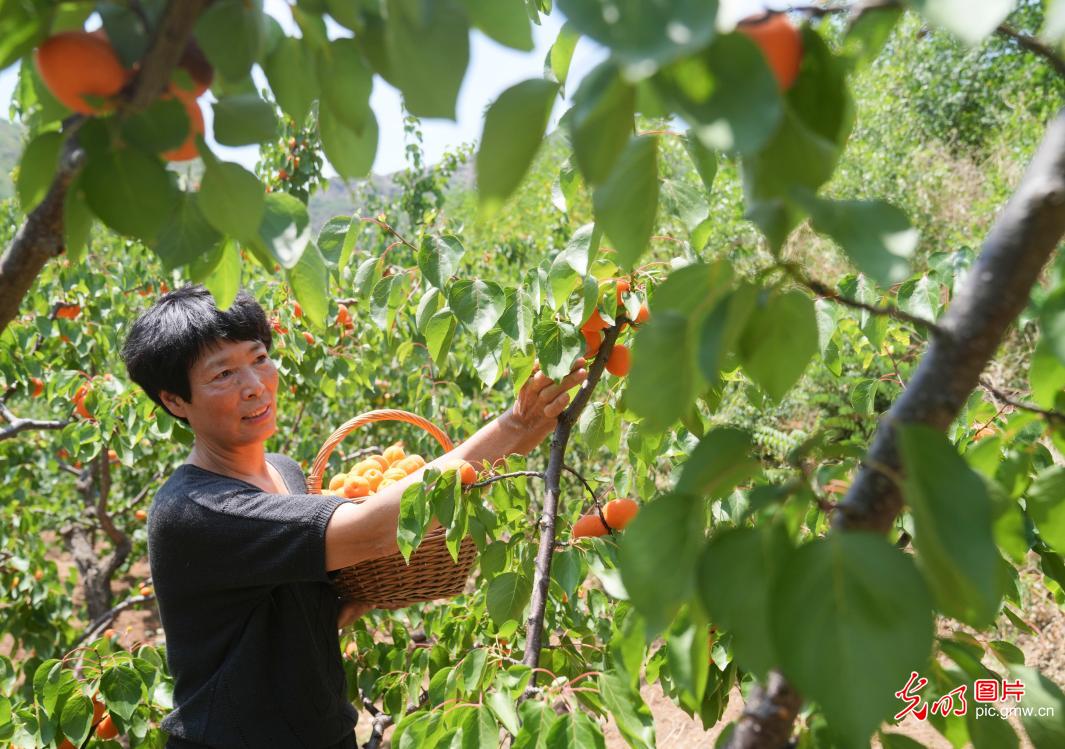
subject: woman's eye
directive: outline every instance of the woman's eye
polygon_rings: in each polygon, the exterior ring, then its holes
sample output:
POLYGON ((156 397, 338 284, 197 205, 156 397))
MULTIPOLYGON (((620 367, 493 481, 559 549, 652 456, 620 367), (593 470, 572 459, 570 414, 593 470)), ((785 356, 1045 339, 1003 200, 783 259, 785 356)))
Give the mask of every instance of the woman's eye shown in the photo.
POLYGON ((266 354, 262 354, 257 358, 257 363, 260 363, 264 362, 268 360, 268 356, 266 354))
POLYGON ((221 379, 227 377, 230 373, 231 375, 231 370, 224 370, 217 375, 217 379, 221 379))

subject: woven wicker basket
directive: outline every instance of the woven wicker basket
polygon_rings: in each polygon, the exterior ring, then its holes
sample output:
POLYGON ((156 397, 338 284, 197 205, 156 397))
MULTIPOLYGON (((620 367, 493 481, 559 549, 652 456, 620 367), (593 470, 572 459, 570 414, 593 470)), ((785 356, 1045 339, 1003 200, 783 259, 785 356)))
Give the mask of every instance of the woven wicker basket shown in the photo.
MULTIPOLYGON (((427 533, 421 544, 413 553, 409 565, 398 551, 388 556, 367 561, 329 573, 335 588, 342 599, 365 602, 379 609, 394 609, 432 600, 452 597, 462 592, 476 555, 476 547, 469 535, 461 541, 457 564, 446 547, 446 529, 438 528, 427 533)), ((326 441, 316 457, 307 480, 309 493, 319 494, 329 458, 335 448, 349 433, 362 426, 381 421, 400 421, 420 427, 436 439, 446 453, 454 447, 445 433, 429 421, 413 413, 394 409, 383 409, 363 413, 343 424, 326 441)), ((374 496, 349 500, 355 502, 372 501, 374 496)))

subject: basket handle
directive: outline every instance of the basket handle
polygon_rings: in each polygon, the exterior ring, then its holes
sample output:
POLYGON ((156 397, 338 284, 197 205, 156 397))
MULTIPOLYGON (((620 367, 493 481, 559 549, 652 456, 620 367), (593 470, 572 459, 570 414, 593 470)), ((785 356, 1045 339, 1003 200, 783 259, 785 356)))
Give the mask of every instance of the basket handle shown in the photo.
POLYGON ((446 453, 453 449, 453 444, 447 435, 438 427, 426 419, 416 414, 398 409, 380 409, 363 413, 346 422, 333 432, 323 445, 313 463, 310 473, 307 478, 308 492, 312 494, 320 494, 323 477, 329 458, 336 447, 349 433, 362 426, 379 421, 399 421, 418 426, 436 439, 446 453))

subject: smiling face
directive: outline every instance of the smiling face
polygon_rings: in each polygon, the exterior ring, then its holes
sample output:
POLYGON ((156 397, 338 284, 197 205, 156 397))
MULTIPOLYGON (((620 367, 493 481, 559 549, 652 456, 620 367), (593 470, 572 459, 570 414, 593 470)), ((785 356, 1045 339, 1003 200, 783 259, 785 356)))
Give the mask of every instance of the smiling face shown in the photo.
POLYGON ((276 431, 276 393, 278 381, 277 369, 262 342, 256 341, 220 341, 206 351, 191 368, 188 374, 191 397, 189 401, 164 390, 159 395, 173 415, 186 418, 197 439, 220 449, 225 450, 263 442, 276 431))

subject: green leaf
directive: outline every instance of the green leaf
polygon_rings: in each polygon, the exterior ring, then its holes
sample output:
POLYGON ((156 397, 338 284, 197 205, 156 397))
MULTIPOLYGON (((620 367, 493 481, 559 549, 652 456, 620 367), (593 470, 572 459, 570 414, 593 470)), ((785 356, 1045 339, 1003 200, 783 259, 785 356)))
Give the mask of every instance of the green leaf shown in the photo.
POLYGON ((241 81, 249 75, 252 64, 258 61, 264 41, 263 34, 264 26, 261 0, 219 0, 208 7, 197 21, 195 35, 209 61, 222 77, 233 82, 241 81))
POLYGON ((497 324, 505 309, 506 297, 503 288, 497 283, 478 280, 461 279, 453 284, 448 293, 449 305, 460 322, 477 336, 483 336, 497 324))
POLYGON ((705 147, 690 129, 684 137, 684 145, 708 193, 712 191, 714 181, 717 171, 717 157, 713 151, 705 147))
POLYGON ((711 45, 697 55, 680 60, 659 73, 654 79, 655 89, 691 126, 691 134, 707 148, 751 154, 763 147, 771 137, 782 116, 782 103, 776 80, 757 46, 742 33, 719 35, 711 45))
POLYGON ((658 202, 657 138, 653 136, 640 136, 632 139, 617 160, 609 177, 593 194, 593 202, 596 219, 616 250, 615 261, 623 271, 629 271, 646 249, 653 231, 658 202))
POLYGON ((257 245, 285 269, 295 268, 311 240, 307 207, 298 199, 288 193, 276 192, 265 196, 264 214, 258 230, 258 240, 257 245))
POLYGON ((800 291, 794 290, 781 293, 761 293, 739 340, 739 353, 744 371, 778 403, 793 385, 798 381, 818 349, 818 333, 813 301, 800 291))
POLYGON ((214 249, 222 239, 221 234, 208 223, 201 210, 195 194, 179 192, 172 213, 159 232, 157 240, 153 248, 163 263, 164 269, 168 271, 190 263, 214 249))
POLYGON ((597 724, 583 712, 578 711, 564 714, 554 721, 548 731, 545 745, 546 749, 605 749, 605 743, 601 730, 597 724))
POLYGON ((369 103, 373 82, 372 71, 365 65, 356 40, 348 38, 334 39, 323 52, 319 66, 319 80, 322 92, 330 110, 336 118, 348 128, 360 133, 372 116, 369 103))
POLYGON ((498 323, 505 334, 517 343, 519 349, 524 351, 530 343, 534 317, 531 300, 528 292, 523 288, 519 287, 515 289, 507 289, 507 305, 498 323))
POLYGON ((316 243, 326 261, 331 267, 340 269, 346 267, 355 246, 357 231, 348 216, 336 216, 327 221, 319 232, 316 243))
POLYGON ((633 129, 633 119, 635 104, 635 89, 623 80, 617 67, 612 62, 603 62, 583 78, 574 96, 574 105, 566 116, 576 161, 588 184, 596 185, 606 180, 616 160, 628 142, 633 129))
POLYGON ((757 303, 759 292, 753 285, 744 284, 729 294, 716 305, 698 329, 698 359, 700 369, 706 381, 716 386, 721 380, 721 371, 725 368, 731 354, 735 352, 741 335, 745 329, 749 318, 757 303))
POLYGON ((580 34, 576 32, 572 25, 567 21, 561 28, 555 41, 552 45, 545 60, 544 78, 557 82, 563 89, 566 83, 572 58, 576 45, 580 38, 580 34))
POLYGON ((220 260, 208 277, 203 281, 204 285, 211 293, 219 310, 227 310, 235 297, 240 287, 242 266, 239 251, 234 241, 230 240, 225 243, 220 260))
POLYGON ((971 708, 965 714, 965 723, 972 745, 973 749, 1016 749, 1019 745, 1018 737, 1008 721, 989 716, 976 717, 975 710, 971 708))
POLYGON ((910 275, 910 262, 918 242, 918 234, 903 211, 882 201, 835 201, 822 199, 806 194, 798 201, 811 215, 813 230, 829 236, 842 247, 861 272, 866 274, 885 287, 906 280, 910 275))
POLYGON ((1065 282, 1060 287, 1056 289, 1044 300, 1040 312, 1040 322, 1041 338, 1058 359, 1059 363, 1065 365, 1065 282))
POLYGON ((1002 594, 997 575, 999 559, 992 532, 992 507, 984 482, 957 453, 945 435, 931 427, 915 424, 900 424, 895 427, 906 478, 904 493, 914 517, 914 543, 925 577, 936 596, 939 607, 947 614, 978 628, 986 626, 994 621, 1002 594))
POLYGON ((1026 505, 1027 513, 1036 525, 1043 540, 1057 552, 1065 554, 1065 468, 1058 466, 1050 466, 1037 474, 1027 492, 1026 505))
POLYGON ((68 259, 73 263, 79 262, 86 248, 92 226, 93 216, 86 202, 84 192, 81 187, 80 180, 76 177, 68 189, 64 202, 63 213, 63 221, 64 243, 68 259))
POLYGON ((656 745, 653 715, 638 691, 630 689, 625 680, 610 672, 604 672, 598 677, 599 691, 620 732, 630 747, 653 749, 656 745))
POLYGON ((1009 670, 1012 677, 1021 681, 1024 685, 1025 690, 1022 702, 1024 707, 1032 709, 1022 711, 1020 717, 1034 749, 1050 749, 1065 745, 1065 696, 1061 689, 1036 669, 1023 666, 1013 666, 1009 670))
POLYGON ((698 712, 705 694, 710 668, 709 628, 701 615, 693 614, 690 606, 684 606, 670 627, 664 649, 669 667, 670 683, 675 698, 686 711, 698 712))
POLYGON ((322 330, 326 327, 329 304, 329 273, 323 257, 313 242, 308 242, 297 263, 287 271, 287 279, 307 319, 315 326, 322 330))
POLYGON ((542 370, 552 381, 559 382, 569 374, 574 363, 585 351, 585 342, 575 326, 568 323, 559 323, 552 320, 545 320, 535 324, 533 331, 533 340, 542 370))
POLYGON ((558 84, 540 79, 532 79, 517 84, 507 89, 491 104, 485 117, 484 129, 476 159, 478 193, 482 210, 491 213, 498 209, 520 184, 541 143, 558 89, 558 84))
POLYGON ((273 107, 256 94, 241 94, 222 98, 212 104, 214 114, 213 131, 218 143, 228 146, 239 146, 266 142, 276 137, 278 124, 273 107))
POLYGON ((418 254, 418 264, 423 277, 431 284, 442 291, 446 291, 446 285, 448 281, 458 270, 461 261, 465 253, 465 249, 457 237, 450 235, 440 236, 426 235, 423 239, 418 254))
POLYGON ((868 745, 868 740, 879 724, 898 709, 897 692, 912 672, 924 669, 931 651, 934 625, 931 597, 912 559, 877 534, 862 532, 833 533, 800 547, 778 571, 771 589, 770 623, 775 653, 784 674, 800 693, 822 705, 830 731, 837 741, 848 746, 868 745))
MULTIPOLYGON (((460 749, 478 749, 499 744, 498 726, 494 717, 486 705, 481 705, 469 712, 461 724, 461 740, 460 749)), ((455 746, 454 741, 451 746, 455 746)))
POLYGON ((445 307, 431 317, 425 327, 424 333, 431 357, 438 367, 443 366, 457 326, 457 320, 449 308, 445 307))
POLYGON ((682 465, 682 471, 676 487, 677 492, 709 498, 724 498, 739 484, 747 480, 757 472, 760 464, 753 456, 750 436, 745 432, 731 427, 720 427, 712 430, 701 440, 682 465))
POLYGON ((622 580, 633 604, 647 622, 649 634, 662 631, 692 592, 696 559, 703 545, 705 522, 703 501, 689 495, 671 493, 644 504, 620 537, 619 564, 622 580), (661 572, 667 569, 671 572, 667 576, 661 572))
POLYGON ((265 211, 265 195, 263 185, 254 175, 238 164, 218 161, 212 158, 205 158, 205 170, 198 195, 198 205, 205 218, 217 230, 243 242, 253 241, 257 236, 265 211))
POLYGON ((361 134, 348 127, 327 107, 323 107, 318 118, 323 151, 330 162, 340 175, 347 179, 357 179, 367 176, 370 172, 377 150, 379 132, 376 119, 372 112, 368 112, 365 126, 361 134))
POLYGON ((173 209, 176 191, 164 166, 155 158, 132 148, 117 148, 104 151, 91 150, 79 182, 86 195, 86 200, 96 216, 117 232, 149 241, 154 238, 173 209))
POLYGON ((60 717, 60 725, 63 734, 75 746, 80 746, 88 736, 92 728, 93 704, 90 698, 83 694, 77 694, 68 699, 63 706, 60 717))
POLYGON ((930 22, 950 32, 969 45, 975 45, 991 34, 1014 8, 1017 0, 907 0, 907 4, 916 10, 930 22))
MULTIPOLYGON (((129 143, 146 152, 157 153, 178 147, 185 141, 192 123, 184 104, 176 98, 159 98, 152 102, 147 109, 128 117, 122 124, 122 137, 129 143)), ((193 103, 189 106, 199 107, 198 103, 193 103)))
POLYGON ((531 582, 525 577, 515 572, 505 572, 496 576, 489 582, 486 597, 486 604, 489 616, 498 628, 510 619, 520 621, 523 612, 530 599, 532 589, 531 582))
POLYGON ((280 108, 296 122, 302 124, 308 115, 313 101, 318 95, 318 79, 315 74, 315 65, 307 44, 301 39, 284 36, 269 55, 263 65, 272 92, 280 108))
POLYGON ((132 667, 125 665, 119 665, 105 670, 100 683, 100 691, 109 710, 128 722, 131 718, 138 705, 145 695, 145 686, 139 675, 132 667))
POLYGON ((847 30, 843 44, 843 51, 854 60, 857 69, 864 69, 878 56, 904 12, 901 7, 885 6, 881 7, 869 7, 857 17, 847 30))
POLYGON ((1037 344, 1032 354, 1028 378, 1031 388, 1033 400, 1037 406, 1049 409, 1055 407, 1056 400, 1065 389, 1065 365, 1057 358, 1052 349, 1052 344, 1043 336, 1037 344))
POLYGON ((532 699, 521 703, 519 710, 521 718, 521 730, 514 743, 513 749, 546 749, 550 729, 560 718, 550 706, 543 702, 532 699))
POLYGON ((517 711, 516 712, 514 701, 506 691, 491 691, 487 697, 486 702, 488 707, 507 731, 516 736, 520 730, 517 711))
POLYGON ((410 556, 420 544, 432 517, 423 482, 418 482, 407 487, 401 498, 397 531, 397 542, 399 549, 405 560, 409 562, 410 556))
POLYGON ((707 45, 714 36, 718 2, 714 0, 678 0, 666 3, 637 0, 559 0, 558 8, 570 23, 581 33, 602 44, 629 69, 626 73, 634 78, 641 78, 653 73, 658 67, 707 45))
POLYGON ((22 213, 28 213, 44 199, 55 175, 64 138, 62 134, 55 130, 37 135, 25 148, 19 162, 17 192, 22 213))
POLYGON ((534 47, 529 18, 524 6, 523 0, 461 0, 472 23, 489 37, 503 45, 527 52, 532 51, 534 47))
POLYGON ((388 55, 395 84, 403 94, 406 107, 414 116, 455 118, 455 103, 469 60, 469 32, 463 8, 454 0, 438 0, 429 4, 418 0, 386 0, 388 22, 386 32, 388 55))
POLYGON ((791 543, 781 522, 751 528, 732 528, 715 533, 701 556, 697 569, 697 585, 701 602, 713 621, 730 632, 736 657, 743 668, 763 679, 776 662, 770 631, 771 588, 776 575, 786 566, 791 543))

